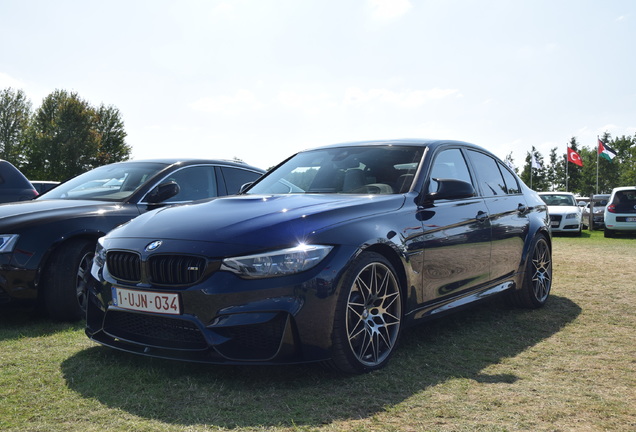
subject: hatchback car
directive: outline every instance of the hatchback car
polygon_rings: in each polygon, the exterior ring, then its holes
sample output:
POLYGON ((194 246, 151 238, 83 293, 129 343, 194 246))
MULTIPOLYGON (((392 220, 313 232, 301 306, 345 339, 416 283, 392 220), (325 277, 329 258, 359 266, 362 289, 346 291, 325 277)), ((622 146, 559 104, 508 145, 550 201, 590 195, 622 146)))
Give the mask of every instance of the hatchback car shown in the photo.
POLYGON ((12 164, 5 160, 0 160, 0 203, 14 202, 19 201, 26 201, 31 200, 38 196, 38 192, 23 174, 12 164))
POLYGON ((581 235, 582 225, 582 209, 578 204, 574 194, 567 192, 540 192, 539 195, 544 202, 548 205, 548 210, 550 217, 550 225, 552 233, 570 233, 576 235, 581 235))
POLYGON ((619 187, 613 189, 604 213, 605 226, 604 237, 614 237, 617 233, 621 232, 625 233, 629 232, 633 233, 636 232, 636 187, 619 187))
POLYGON ((115 227, 129 221, 143 212, 169 204, 185 203, 200 199, 236 193, 242 184, 256 180, 264 171, 244 164, 217 160, 172 160, 129 161, 103 166, 87 172, 58 186, 35 200, 25 202, 0 205, 0 303, 14 300, 39 301, 44 310, 53 318, 61 320, 73 320, 84 317, 86 294, 86 287, 97 239, 115 227))
POLYGON ((200 362, 261 364, 324 361, 339 370, 352 374, 382 368, 392 355, 403 327, 503 292, 520 306, 535 308, 544 305, 551 289, 552 269, 549 220, 545 203, 496 157, 480 147, 461 142, 400 140, 337 145, 299 152, 280 164, 240 195, 187 206, 177 206, 147 213, 101 237, 91 271, 97 282, 89 288, 86 334, 94 341, 116 349, 149 356, 200 362))

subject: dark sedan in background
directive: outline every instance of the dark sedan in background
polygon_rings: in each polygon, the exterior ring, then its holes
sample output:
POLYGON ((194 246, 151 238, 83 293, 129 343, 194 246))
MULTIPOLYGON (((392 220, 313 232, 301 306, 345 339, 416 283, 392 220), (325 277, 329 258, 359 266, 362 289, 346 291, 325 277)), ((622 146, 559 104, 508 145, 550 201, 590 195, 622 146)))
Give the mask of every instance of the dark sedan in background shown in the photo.
POLYGON ((16 300, 38 301, 51 318, 62 320, 75 320, 84 317, 86 295, 86 285, 97 239, 112 229, 149 210, 170 204, 186 203, 201 199, 236 193, 244 183, 252 182, 262 175, 262 170, 244 164, 218 160, 172 160, 129 161, 98 167, 58 186, 33 201, 0 205, 0 303, 16 300))
POLYGON ((0 203, 14 202, 19 201, 26 201, 31 200, 38 196, 38 192, 25 176, 12 164, 5 160, 0 160, 0 203))
POLYGON ((537 308, 548 300, 552 276, 551 241, 546 204, 497 158, 478 146, 452 141, 405 141, 401 140, 338 145, 300 152, 274 168, 240 195, 186 206, 176 206, 147 213, 101 237, 91 271, 97 282, 89 288, 86 334, 95 341, 120 350, 156 357, 202 362, 258 364, 324 361, 342 372, 359 373, 384 367, 393 352, 403 327, 502 292, 521 307, 537 308))

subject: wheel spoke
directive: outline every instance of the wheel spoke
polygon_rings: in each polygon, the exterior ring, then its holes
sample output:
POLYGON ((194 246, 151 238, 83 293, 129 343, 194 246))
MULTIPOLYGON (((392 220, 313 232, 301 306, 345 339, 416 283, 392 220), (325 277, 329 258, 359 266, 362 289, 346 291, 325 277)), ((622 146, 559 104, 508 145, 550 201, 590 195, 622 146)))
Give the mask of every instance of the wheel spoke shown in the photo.
POLYGON ((539 301, 544 301, 549 294, 551 286, 552 274, 552 264, 549 249, 545 242, 542 241, 536 244, 532 259, 532 268, 533 272, 531 280, 532 280, 532 287, 535 298, 539 301))
POLYGON ((401 305, 399 286, 395 277, 389 268, 381 263, 372 263, 363 268, 352 285, 347 306, 347 334, 352 351, 359 361, 366 366, 374 366, 384 361, 393 350, 400 329, 401 305))

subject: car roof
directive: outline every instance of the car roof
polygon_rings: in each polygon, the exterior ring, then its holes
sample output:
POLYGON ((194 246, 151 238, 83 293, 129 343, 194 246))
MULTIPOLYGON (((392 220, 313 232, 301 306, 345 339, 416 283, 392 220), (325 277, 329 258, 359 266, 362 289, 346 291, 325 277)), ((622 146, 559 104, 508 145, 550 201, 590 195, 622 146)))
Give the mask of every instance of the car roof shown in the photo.
POLYGON ((574 194, 570 192, 565 192, 554 191, 550 192, 538 192, 539 195, 566 195, 575 196, 574 194))
POLYGON ((364 141, 357 141, 345 142, 322 146, 308 148, 303 151, 344 147, 375 146, 380 146, 395 145, 406 146, 429 147, 433 148, 442 145, 458 145, 465 146, 480 150, 488 153, 492 153, 480 146, 472 143, 457 140, 435 139, 422 139, 418 138, 410 139, 407 138, 403 139, 372 140, 364 141))
POLYGON ((636 186, 625 186, 621 187, 617 187, 612 190, 612 193, 620 191, 629 190, 636 190, 636 186))
POLYGON ((188 158, 155 158, 151 159, 138 159, 116 162, 114 163, 160 163, 169 166, 179 164, 186 164, 190 165, 197 164, 204 164, 227 165, 246 168, 264 172, 264 170, 240 161, 221 159, 188 158))

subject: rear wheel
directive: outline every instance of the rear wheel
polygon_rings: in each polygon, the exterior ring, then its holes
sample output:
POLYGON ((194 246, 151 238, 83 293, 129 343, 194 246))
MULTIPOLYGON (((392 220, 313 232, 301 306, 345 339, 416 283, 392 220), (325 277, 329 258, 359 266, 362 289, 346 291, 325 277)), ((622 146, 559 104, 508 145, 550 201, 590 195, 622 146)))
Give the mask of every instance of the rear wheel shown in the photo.
POLYGON ((394 268, 384 256, 368 251, 356 259, 344 277, 336 309, 333 333, 333 353, 331 365, 341 371, 348 373, 360 373, 382 368, 389 360, 394 351, 400 334, 402 321, 402 301, 399 283, 394 268))
POLYGON ((44 307, 48 315, 54 319, 64 321, 74 321, 85 318, 87 297, 87 285, 90 277, 90 273, 95 247, 95 242, 81 239, 74 239, 63 244, 55 251, 42 278, 44 292, 43 293, 44 307))
POLYGON ((613 238, 615 236, 613 231, 609 229, 605 228, 604 231, 604 237, 607 238, 613 238))
POLYGON ((514 290, 510 294, 514 304, 518 306, 529 308, 537 308, 542 306, 546 303, 551 289, 552 277, 552 260, 550 247, 546 239, 543 235, 539 235, 534 238, 531 253, 527 260, 525 273, 522 288, 518 290, 514 290))

